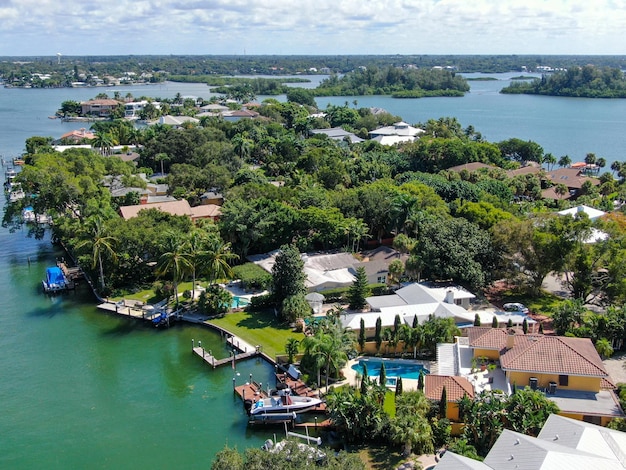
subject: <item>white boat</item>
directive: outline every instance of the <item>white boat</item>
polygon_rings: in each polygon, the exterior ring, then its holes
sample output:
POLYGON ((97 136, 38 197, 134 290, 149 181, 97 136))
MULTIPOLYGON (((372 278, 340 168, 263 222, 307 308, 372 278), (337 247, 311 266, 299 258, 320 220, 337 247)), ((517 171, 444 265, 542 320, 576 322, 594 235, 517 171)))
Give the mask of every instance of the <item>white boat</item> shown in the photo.
POLYGON ((276 413, 298 413, 306 411, 321 404, 322 400, 316 397, 304 397, 291 394, 291 389, 282 384, 278 384, 284 386, 273 392, 269 397, 260 399, 255 402, 247 399, 245 405, 249 415, 253 416, 276 413))

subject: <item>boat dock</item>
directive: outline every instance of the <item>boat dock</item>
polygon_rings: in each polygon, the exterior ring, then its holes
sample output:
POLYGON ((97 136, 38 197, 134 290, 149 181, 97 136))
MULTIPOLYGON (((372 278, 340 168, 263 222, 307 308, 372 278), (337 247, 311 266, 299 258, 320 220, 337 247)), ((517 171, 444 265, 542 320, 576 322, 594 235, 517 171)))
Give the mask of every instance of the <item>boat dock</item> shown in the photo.
POLYGON ((65 276, 68 280, 73 282, 84 278, 84 274, 80 267, 68 267, 64 261, 60 261, 56 264, 62 271, 65 276))
POLYGON ((261 348, 258 346, 253 347, 234 335, 227 338, 226 342, 232 346, 233 354, 229 357, 221 359, 216 359, 212 354, 211 350, 207 351, 203 348, 199 340, 197 347, 192 339, 192 349, 193 353, 202 358, 204 362, 215 368, 228 364, 232 364, 233 368, 235 368, 235 363, 240 360, 243 360, 257 356, 261 353, 261 348), (239 350, 239 353, 234 352, 239 350))

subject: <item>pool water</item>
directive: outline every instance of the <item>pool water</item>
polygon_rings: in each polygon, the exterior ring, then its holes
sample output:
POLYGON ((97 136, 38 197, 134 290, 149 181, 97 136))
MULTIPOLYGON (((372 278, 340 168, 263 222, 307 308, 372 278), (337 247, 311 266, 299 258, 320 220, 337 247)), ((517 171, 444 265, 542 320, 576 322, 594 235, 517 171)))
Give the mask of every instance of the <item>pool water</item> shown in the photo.
POLYGON ((403 360, 396 360, 372 358, 361 358, 359 362, 353 365, 352 369, 361 374, 363 373, 363 363, 367 364, 367 368, 368 376, 373 377, 378 377, 380 374, 381 365, 384 361, 386 375, 389 377, 399 377, 418 380, 420 373, 426 374, 430 373, 423 365, 415 362, 403 360))
POLYGON ((234 296, 231 303, 231 308, 239 308, 247 306, 249 302, 246 298, 235 296, 234 296))

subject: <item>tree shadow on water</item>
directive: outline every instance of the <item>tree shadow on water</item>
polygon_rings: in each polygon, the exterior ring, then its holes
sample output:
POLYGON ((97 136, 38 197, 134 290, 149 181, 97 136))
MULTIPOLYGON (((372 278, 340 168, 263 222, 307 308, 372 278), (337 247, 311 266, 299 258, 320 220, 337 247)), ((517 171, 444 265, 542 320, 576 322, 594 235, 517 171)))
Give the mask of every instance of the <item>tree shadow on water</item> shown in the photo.
POLYGON ((109 337, 114 336, 114 337, 125 336, 132 333, 136 331, 144 330, 147 326, 138 321, 119 321, 116 325, 103 331, 101 335, 105 337, 109 337))

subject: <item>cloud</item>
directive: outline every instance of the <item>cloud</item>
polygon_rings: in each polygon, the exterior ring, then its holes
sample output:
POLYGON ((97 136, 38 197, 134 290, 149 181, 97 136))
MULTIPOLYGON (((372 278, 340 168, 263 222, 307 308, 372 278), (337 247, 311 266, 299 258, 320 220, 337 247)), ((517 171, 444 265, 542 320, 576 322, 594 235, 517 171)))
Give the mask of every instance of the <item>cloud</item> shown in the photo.
POLYGON ((255 54, 454 54, 463 53, 488 54, 492 53, 626 54, 626 45, 621 37, 626 26, 626 5, 614 0, 525 0, 340 0, 118 0, 114 2, 101 0, 0 0, 0 55, 43 55, 59 49, 70 55, 97 54, 206 54, 241 53, 244 48, 255 54))

